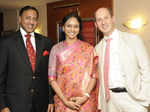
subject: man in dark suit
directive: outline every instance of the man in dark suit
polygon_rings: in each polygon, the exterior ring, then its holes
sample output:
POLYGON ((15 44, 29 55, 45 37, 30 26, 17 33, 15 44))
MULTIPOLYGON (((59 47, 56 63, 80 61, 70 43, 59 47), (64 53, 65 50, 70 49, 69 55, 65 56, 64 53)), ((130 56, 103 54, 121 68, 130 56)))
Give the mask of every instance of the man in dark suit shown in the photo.
POLYGON ((49 53, 52 46, 52 43, 50 39, 46 38, 40 34, 34 33, 35 28, 36 29, 38 22, 39 13, 38 13, 37 9, 31 6, 26 6, 20 10, 19 17, 19 21, 20 27, 19 31, 18 31, 11 35, 0 40, 0 112, 46 112, 50 103, 52 107, 53 99, 53 93, 48 84, 48 63, 49 53), (30 35, 28 40, 26 35, 30 35))

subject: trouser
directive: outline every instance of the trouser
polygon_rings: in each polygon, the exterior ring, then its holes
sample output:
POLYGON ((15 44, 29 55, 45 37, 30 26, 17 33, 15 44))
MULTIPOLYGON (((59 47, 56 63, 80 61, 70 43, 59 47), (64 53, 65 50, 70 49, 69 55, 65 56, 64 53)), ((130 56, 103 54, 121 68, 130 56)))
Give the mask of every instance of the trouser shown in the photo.
POLYGON ((48 106, 48 104, 43 104, 41 103, 40 105, 39 101, 37 104, 36 100, 33 100, 31 106, 31 111, 29 112, 47 112, 48 106))
POLYGON ((112 92, 110 89, 110 100, 108 102, 108 112, 148 112, 148 109, 142 105, 140 104, 136 101, 126 92, 118 92, 120 93, 112 92))

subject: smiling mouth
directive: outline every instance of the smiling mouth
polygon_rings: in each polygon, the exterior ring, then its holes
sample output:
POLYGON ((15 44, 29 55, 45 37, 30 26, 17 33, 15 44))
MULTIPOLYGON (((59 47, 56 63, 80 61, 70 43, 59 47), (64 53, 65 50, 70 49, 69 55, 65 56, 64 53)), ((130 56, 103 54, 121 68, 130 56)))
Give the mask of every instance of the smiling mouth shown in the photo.
POLYGON ((105 29, 109 26, 107 25, 102 25, 102 28, 105 29))
POLYGON ((68 33, 71 35, 75 35, 75 33, 68 33))

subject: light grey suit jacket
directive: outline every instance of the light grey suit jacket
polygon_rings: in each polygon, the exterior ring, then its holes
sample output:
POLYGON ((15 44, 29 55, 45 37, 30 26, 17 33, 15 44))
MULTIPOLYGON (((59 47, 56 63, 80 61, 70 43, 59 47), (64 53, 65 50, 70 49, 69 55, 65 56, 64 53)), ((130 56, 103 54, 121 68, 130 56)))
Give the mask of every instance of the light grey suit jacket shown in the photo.
MULTIPOLYGON (((119 39, 120 61, 121 68, 122 70, 125 74, 125 87, 127 90, 129 95, 135 100, 144 106, 148 106, 150 103, 150 62, 148 54, 143 43, 140 38, 140 37, 137 36, 129 33, 118 31, 119 35, 119 39)), ((104 63, 102 61, 103 57, 104 43, 104 39, 99 43, 95 46, 96 52, 99 57, 99 63, 98 65, 100 82, 99 93, 99 101, 98 108, 102 110, 102 112, 107 112, 107 103, 105 99, 105 94, 104 81, 103 67, 104 63)))

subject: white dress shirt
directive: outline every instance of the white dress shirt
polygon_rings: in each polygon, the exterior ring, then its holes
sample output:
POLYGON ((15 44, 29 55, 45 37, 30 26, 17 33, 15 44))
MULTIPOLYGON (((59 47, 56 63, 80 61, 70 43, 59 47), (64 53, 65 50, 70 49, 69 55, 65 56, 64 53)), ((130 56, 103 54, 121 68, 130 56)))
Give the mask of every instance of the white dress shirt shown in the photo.
MULTIPOLYGON (((33 32, 29 34, 31 35, 31 36, 30 40, 33 47, 36 52, 36 48, 35 37, 34 32, 33 32)), ((26 39, 25 35, 27 34, 23 28, 21 27, 20 26, 20 30, 23 40, 24 40, 25 48, 26 46, 26 39)))
MULTIPOLYGON (((119 37, 118 32, 116 28, 109 37, 106 37, 105 35, 104 39, 111 38, 113 39, 110 41, 110 61, 108 62, 110 62, 109 66, 110 64, 109 69, 109 77, 108 75, 109 79, 109 88, 125 87, 125 83, 124 76, 125 76, 123 72, 122 70, 121 72, 119 57, 119 41, 118 43, 119 37)), ((106 46, 106 42, 104 45, 104 49, 106 46)), ((105 54, 104 52, 103 54, 105 54)), ((105 53, 105 50, 104 51, 105 53)), ((103 60, 104 62, 104 59, 103 60)))

